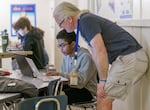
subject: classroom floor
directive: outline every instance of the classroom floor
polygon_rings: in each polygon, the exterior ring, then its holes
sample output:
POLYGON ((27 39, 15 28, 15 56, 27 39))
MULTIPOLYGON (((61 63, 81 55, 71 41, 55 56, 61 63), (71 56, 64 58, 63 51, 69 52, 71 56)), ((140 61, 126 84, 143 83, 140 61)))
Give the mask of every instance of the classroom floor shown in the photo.
MULTIPOLYGON (((75 110, 84 110, 86 109, 77 107, 73 107, 70 109, 75 110)), ((93 110, 92 108, 88 108, 88 109, 85 110, 93 110)), ((69 110, 68 107, 67 110, 69 110)))

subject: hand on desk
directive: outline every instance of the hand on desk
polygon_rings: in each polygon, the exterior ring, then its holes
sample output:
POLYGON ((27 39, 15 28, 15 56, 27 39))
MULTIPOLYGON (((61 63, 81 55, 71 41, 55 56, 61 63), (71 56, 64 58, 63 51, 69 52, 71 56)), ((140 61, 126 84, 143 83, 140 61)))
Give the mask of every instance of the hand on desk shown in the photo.
POLYGON ((53 71, 48 72, 46 75, 49 76, 59 76, 59 72, 53 71))

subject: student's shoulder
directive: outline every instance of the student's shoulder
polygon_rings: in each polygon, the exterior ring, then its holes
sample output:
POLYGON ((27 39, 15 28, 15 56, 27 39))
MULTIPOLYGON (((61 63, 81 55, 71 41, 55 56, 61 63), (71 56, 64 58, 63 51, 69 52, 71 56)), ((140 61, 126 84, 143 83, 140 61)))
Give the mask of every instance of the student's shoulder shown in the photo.
POLYGON ((82 47, 79 49, 79 53, 77 54, 84 56, 91 56, 89 50, 86 48, 82 47))

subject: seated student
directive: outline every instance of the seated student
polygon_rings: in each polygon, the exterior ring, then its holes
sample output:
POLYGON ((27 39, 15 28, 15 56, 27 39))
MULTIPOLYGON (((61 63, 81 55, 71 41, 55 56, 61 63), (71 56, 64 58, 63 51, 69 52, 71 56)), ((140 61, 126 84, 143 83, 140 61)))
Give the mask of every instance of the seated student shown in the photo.
POLYGON ((46 52, 43 45, 44 45, 43 41, 44 31, 38 28, 32 26, 28 18, 26 17, 20 17, 13 25, 13 27, 18 34, 19 35, 24 36, 23 41, 22 39, 23 50, 28 51, 32 51, 33 53, 33 55, 28 55, 27 57, 31 58, 34 62, 38 69, 44 69, 46 65, 47 63, 48 65, 48 61, 45 60, 49 60, 47 55, 48 54, 44 52, 46 52))
MULTIPOLYGON (((89 101, 96 95, 97 81, 96 76, 97 78, 97 72, 96 67, 94 63, 88 50, 84 48, 80 47, 78 47, 77 61, 76 70, 76 71, 78 75, 78 85, 73 85, 75 86, 69 85, 65 85, 63 86, 63 90, 68 97, 68 102, 69 104, 78 102, 89 101)), ((74 59, 75 49, 76 41, 75 43, 76 37, 75 32, 69 33, 68 33, 64 30, 63 30, 58 33, 57 38, 58 46, 63 54, 64 54, 63 60, 61 66, 61 72, 50 72, 46 74, 49 75, 60 75, 69 79, 71 73, 74 68, 74 62, 73 64, 74 59)))

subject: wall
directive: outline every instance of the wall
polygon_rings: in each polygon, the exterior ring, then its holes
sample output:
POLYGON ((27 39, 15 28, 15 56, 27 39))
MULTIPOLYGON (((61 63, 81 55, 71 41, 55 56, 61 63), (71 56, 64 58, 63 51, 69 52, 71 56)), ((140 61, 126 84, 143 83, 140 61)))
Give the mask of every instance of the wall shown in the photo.
MULTIPOLYGON (((132 8, 132 14, 133 14, 132 18, 128 19, 121 19, 120 21, 119 14, 119 10, 120 10, 118 5, 121 0, 101 0, 101 5, 100 12, 97 14, 99 15, 109 19, 115 21, 121 26, 131 33, 142 45, 147 52, 150 57, 150 45, 149 43, 150 39, 149 35, 150 31, 150 15, 149 13, 150 9, 149 4, 150 6, 150 1, 148 0, 133 0, 132 3, 133 3, 132 8), (112 13, 112 12, 108 6, 108 2, 111 2, 109 1, 114 1, 115 5, 115 13, 112 13)), ((149 110, 150 106, 149 104, 150 102, 150 68, 149 68, 146 74, 142 79, 141 81, 140 81, 135 85, 134 86, 129 94, 128 98, 124 101, 116 100, 114 103, 113 110, 149 110)))
POLYGON ((99 12, 97 14, 101 16, 105 17, 112 20, 117 20, 121 19, 119 17, 119 12, 121 7, 119 5, 120 1, 131 1, 132 5, 131 4, 132 13, 133 17, 129 19, 137 20, 135 19, 150 19, 150 15, 149 13, 150 9, 149 4, 150 6, 150 1, 148 0, 97 0, 102 2, 99 3, 101 3, 101 7, 99 12), (112 11, 108 5, 109 2, 113 2, 112 1, 114 2, 114 6, 115 12, 112 12, 112 11))
MULTIPOLYGON (((149 67, 147 72, 143 78, 138 83, 133 86, 131 92, 130 91, 129 95, 125 101, 116 100, 114 103, 113 110, 145 110, 149 110, 150 106, 149 104, 150 102, 150 67, 149 67)), ((150 38, 149 36, 150 28, 150 20, 123 20, 125 21, 120 20, 122 21, 117 21, 117 24, 121 26, 133 35, 137 40, 143 47, 146 51, 150 59, 150 46, 149 42, 150 38)))
MULTIPOLYGON (((52 16, 52 12, 54 8, 54 1, 56 0, 44 0, 46 1, 40 0, 0 0, 0 11, 1 15, 0 20, 0 31, 2 31, 4 29, 8 29, 9 35, 10 35, 10 29, 11 29, 10 24, 10 5, 13 4, 36 4, 36 25, 45 31, 45 38, 44 36, 46 50, 48 51, 48 54, 50 58, 50 64, 54 64, 55 63, 54 58, 55 54, 54 50, 55 42, 54 24, 55 23, 53 18, 52 16)), ((16 37, 12 37, 10 36, 10 39, 12 42, 16 42, 17 40, 17 38, 16 37)), ((8 65, 7 62, 5 61, 3 61, 7 64, 3 63, 4 64, 3 68, 6 65, 8 65)))

